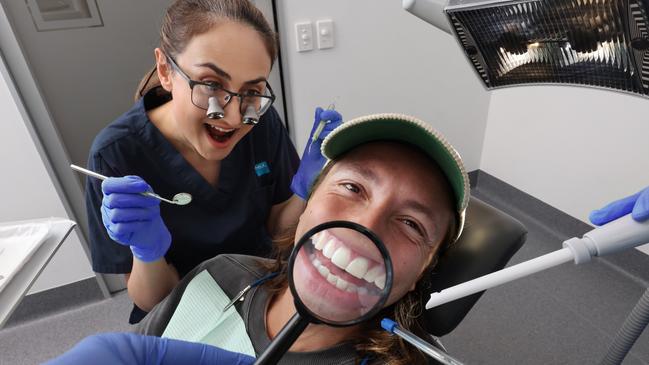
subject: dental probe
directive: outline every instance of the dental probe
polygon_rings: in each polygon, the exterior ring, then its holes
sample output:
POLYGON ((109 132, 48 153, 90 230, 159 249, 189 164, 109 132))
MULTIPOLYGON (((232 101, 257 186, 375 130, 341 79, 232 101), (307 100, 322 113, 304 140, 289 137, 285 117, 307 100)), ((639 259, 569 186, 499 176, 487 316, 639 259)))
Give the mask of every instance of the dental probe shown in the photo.
POLYGON ((231 307, 238 301, 244 301, 244 296, 249 290, 266 282, 267 281, 272 279, 279 274, 275 272, 268 275, 257 280, 240 291, 221 311, 224 312, 231 307))
POLYGON ((589 262, 592 256, 602 256, 638 246, 649 242, 649 221, 637 222, 629 214, 585 233, 582 238, 574 237, 563 242, 564 248, 524 262, 477 278, 432 294, 425 307, 429 309, 449 302, 496 286, 558 265, 573 260, 577 264, 589 262))
POLYGON ((382 328, 391 333, 397 335, 407 342, 414 346, 434 359, 446 365, 461 365, 463 364, 443 351, 437 348, 409 331, 400 328, 396 322, 388 318, 383 318, 381 322, 382 328))
MULTIPOLYGON (((139 194, 155 198, 167 203, 171 204, 180 205, 186 205, 190 203, 192 199, 191 194, 187 193, 181 193, 175 194, 171 200, 164 198, 153 192, 144 192, 139 194)), ((102 180, 108 179, 108 177, 87 169, 71 164, 70 167, 74 170, 78 172, 82 173, 88 176, 96 178, 102 180)))

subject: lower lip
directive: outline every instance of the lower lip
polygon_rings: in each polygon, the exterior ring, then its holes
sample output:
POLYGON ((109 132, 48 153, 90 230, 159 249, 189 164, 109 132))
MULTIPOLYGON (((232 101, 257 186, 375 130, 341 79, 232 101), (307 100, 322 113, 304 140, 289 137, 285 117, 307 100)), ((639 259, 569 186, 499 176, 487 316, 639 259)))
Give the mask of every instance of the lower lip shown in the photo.
POLYGON ((341 323, 352 321, 361 317, 371 310, 375 304, 379 301, 379 297, 371 294, 362 294, 349 292, 338 288, 327 281, 317 270, 309 257, 307 250, 301 249, 294 263, 293 274, 294 285, 299 295, 302 302, 310 311, 321 319, 341 323))

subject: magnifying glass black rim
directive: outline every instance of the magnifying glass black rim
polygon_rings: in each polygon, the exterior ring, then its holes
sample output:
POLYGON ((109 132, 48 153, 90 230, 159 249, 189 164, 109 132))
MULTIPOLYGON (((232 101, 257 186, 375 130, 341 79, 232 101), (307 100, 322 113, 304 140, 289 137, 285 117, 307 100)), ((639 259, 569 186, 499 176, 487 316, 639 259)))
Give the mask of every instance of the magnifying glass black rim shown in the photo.
POLYGON ((307 315, 311 318, 317 320, 313 323, 323 323, 335 327, 344 327, 354 325, 362 322, 376 315, 383 307, 389 296, 393 282, 393 271, 391 259, 385 246, 378 236, 373 232, 360 224, 349 221, 331 221, 315 226, 304 234, 296 244, 289 259, 287 271, 289 286, 292 293, 297 311, 302 316, 307 315), (302 246, 316 233, 329 228, 347 228, 355 230, 363 234, 371 240, 378 248, 384 260, 386 271, 386 278, 385 285, 382 291, 380 300, 375 304, 373 309, 356 319, 343 322, 332 322, 317 315, 307 308, 302 302, 294 285, 293 276, 293 269, 297 254, 302 246))

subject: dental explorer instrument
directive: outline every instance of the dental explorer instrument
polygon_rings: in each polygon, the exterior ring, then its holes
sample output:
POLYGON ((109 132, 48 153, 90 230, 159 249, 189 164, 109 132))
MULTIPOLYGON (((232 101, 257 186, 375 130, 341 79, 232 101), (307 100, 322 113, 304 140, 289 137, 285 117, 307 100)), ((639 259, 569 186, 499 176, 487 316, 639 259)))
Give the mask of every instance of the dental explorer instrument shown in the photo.
MULTIPOLYGON (((142 195, 155 198, 167 203, 171 204, 180 205, 185 205, 189 204, 192 200, 191 194, 187 193, 181 193, 175 194, 171 200, 164 198, 153 192, 144 192, 140 194, 142 195)), ((88 176, 96 178, 101 180, 105 180, 109 177, 102 175, 90 170, 71 164, 70 167, 74 170, 78 172, 82 173, 88 176)))
POLYGON ((392 334, 396 334, 404 340, 417 348, 434 359, 446 365, 462 365, 462 363, 429 343, 425 341, 411 332, 400 328, 396 322, 388 318, 383 318, 381 321, 381 327, 392 334))
POLYGON ((259 279, 248 285, 235 296, 222 310, 223 313, 232 306, 238 301, 244 301, 244 295, 251 289, 262 284, 267 281, 272 279, 279 274, 275 272, 259 279))
MULTIPOLYGON (((308 151, 310 153, 311 146, 318 138, 325 126, 328 122, 327 120, 321 120, 315 130, 309 144, 308 151)), ((333 101, 327 108, 326 110, 335 110, 335 101, 333 101)))
POLYGON ((629 214, 618 219, 596 228, 584 234, 582 238, 574 237, 563 242, 563 248, 513 266, 506 268, 431 294, 430 298, 425 307, 429 309, 452 301, 523 277, 558 265, 573 260, 577 264, 589 262, 592 256, 602 256, 638 246, 649 242, 649 221, 637 222, 629 214))

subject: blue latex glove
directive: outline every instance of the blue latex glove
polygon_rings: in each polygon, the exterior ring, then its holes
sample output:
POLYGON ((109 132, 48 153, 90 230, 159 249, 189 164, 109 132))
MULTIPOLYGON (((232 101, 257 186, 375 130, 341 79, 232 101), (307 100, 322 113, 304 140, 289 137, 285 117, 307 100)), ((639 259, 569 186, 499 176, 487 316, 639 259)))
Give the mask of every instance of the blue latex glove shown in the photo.
POLYGON ((307 199, 312 183, 319 174, 327 159, 321 153, 321 148, 322 142, 327 135, 342 123, 342 115, 333 109, 324 110, 318 106, 315 111, 314 123, 297 172, 292 180, 291 189, 298 196, 305 200, 307 199), (321 132, 313 142, 313 137, 321 121, 327 121, 321 132))
POLYGON ((119 178, 109 178, 102 182, 102 191, 104 195, 101 210, 102 220, 110 238, 121 244, 129 246, 135 257, 145 262, 152 262, 164 256, 171 244, 171 236, 160 215, 160 201, 154 198, 141 195, 142 192, 152 191, 151 187, 138 176, 126 176, 119 178))
POLYGON ((51 360, 44 364, 49 365, 90 364, 97 365, 150 365, 246 365, 253 364, 254 358, 243 354, 227 351, 210 345, 150 336, 144 336, 132 333, 107 333, 87 337, 61 356, 51 360))
POLYGON ((600 209, 592 211, 589 216, 591 222, 596 225, 601 225, 631 213, 633 219, 637 221, 643 221, 649 219, 649 186, 641 191, 635 194, 613 202, 600 209))

